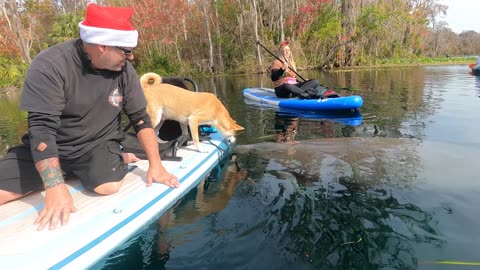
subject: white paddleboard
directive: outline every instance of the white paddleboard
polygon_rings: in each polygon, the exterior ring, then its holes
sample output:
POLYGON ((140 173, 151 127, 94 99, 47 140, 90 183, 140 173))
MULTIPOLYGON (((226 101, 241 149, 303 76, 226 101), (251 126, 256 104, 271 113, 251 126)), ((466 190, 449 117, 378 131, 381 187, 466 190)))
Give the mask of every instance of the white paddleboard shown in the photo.
POLYGON ((78 180, 72 180, 66 182, 78 211, 71 214, 68 225, 52 230, 37 231, 37 226, 32 225, 43 206, 44 192, 37 192, 18 200, 0 206, 0 265, 2 269, 84 269, 94 264, 109 253, 143 227, 158 218, 204 178, 208 175, 221 159, 228 155, 229 147, 223 136, 218 133, 212 133, 210 141, 203 141, 202 146, 206 153, 200 153, 192 146, 182 147, 177 152, 177 156, 183 157, 182 161, 162 161, 167 170, 177 176, 181 184, 179 188, 170 188, 162 184, 155 183, 150 187, 146 187, 146 174, 148 167, 148 161, 144 160, 129 165, 130 170, 119 193, 108 196, 101 196, 85 190, 78 180))

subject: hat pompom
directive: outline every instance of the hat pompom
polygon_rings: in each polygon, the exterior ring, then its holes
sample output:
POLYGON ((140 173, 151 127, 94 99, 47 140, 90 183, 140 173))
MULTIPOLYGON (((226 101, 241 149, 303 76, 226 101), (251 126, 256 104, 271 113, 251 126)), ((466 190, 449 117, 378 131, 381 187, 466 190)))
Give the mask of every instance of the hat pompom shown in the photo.
POLYGON ((87 7, 85 20, 79 23, 80 31, 80 36, 82 40, 88 43, 111 46, 136 47, 138 40, 138 33, 130 22, 133 12, 133 8, 115 7, 106 7, 91 3, 87 7))

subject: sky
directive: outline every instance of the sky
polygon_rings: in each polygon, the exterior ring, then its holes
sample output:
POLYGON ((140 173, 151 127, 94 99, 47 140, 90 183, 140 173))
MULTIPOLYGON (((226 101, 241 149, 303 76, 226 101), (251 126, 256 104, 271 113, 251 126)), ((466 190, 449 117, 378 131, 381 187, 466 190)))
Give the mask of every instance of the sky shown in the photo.
POLYGON ((446 21, 453 32, 458 34, 465 30, 473 30, 480 33, 480 0, 440 0, 439 3, 443 4, 448 6, 447 15, 446 17, 438 17, 437 20, 440 21, 446 21))

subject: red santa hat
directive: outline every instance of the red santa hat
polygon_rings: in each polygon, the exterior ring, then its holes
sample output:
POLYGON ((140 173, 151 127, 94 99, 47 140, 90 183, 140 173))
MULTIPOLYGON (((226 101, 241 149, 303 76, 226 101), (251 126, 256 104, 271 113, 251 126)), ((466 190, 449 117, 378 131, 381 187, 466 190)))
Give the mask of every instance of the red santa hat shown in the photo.
POLYGON ((115 7, 109 7, 101 6, 92 3, 87 6, 85 20, 79 23, 81 39, 87 43, 111 46, 132 47, 136 47, 138 40, 138 33, 130 22, 133 12, 133 8, 115 7))

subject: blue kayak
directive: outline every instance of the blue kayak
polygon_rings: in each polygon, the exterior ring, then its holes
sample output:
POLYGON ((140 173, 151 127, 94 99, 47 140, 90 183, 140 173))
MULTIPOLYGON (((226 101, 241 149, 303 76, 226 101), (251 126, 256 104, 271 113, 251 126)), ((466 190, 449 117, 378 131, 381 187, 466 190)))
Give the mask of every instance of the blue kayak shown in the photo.
POLYGON ((243 91, 244 98, 277 108, 283 108, 308 111, 326 111, 349 110, 354 110, 359 108, 363 105, 363 101, 362 97, 356 95, 348 96, 344 96, 332 98, 316 99, 285 98, 279 98, 274 94, 274 89, 268 88, 245 88, 243 91))

